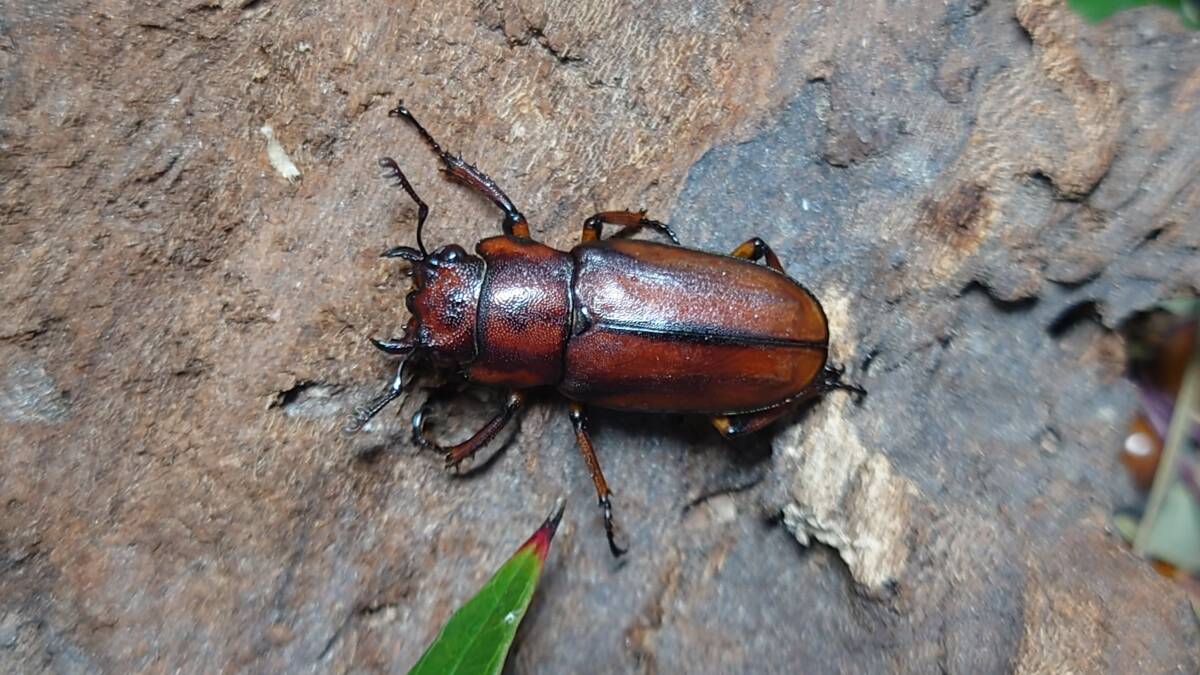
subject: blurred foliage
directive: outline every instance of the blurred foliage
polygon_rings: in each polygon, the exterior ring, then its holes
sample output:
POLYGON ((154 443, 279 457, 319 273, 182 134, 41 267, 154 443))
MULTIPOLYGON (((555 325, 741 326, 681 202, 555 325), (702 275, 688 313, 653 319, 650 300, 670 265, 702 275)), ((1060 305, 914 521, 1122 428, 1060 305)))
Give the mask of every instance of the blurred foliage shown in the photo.
POLYGON ((1193 594, 1193 598, 1200 598, 1200 405, 1200 337, 1200 298, 1170 300, 1125 327, 1130 379, 1137 385, 1140 403, 1119 456, 1139 494, 1138 502, 1118 510, 1113 519, 1114 529, 1133 546, 1135 551, 1147 557, 1161 574, 1176 580, 1193 594))
POLYGON ((1157 5, 1173 9, 1179 13, 1182 18, 1184 24, 1192 28, 1200 28, 1200 0, 1069 0, 1069 5, 1086 19, 1092 22, 1098 22, 1120 11, 1147 5, 1157 5))
MULTIPOLYGON (((1181 483, 1175 483, 1169 487, 1158 517, 1152 522, 1146 553, 1152 559, 1169 563, 1172 567, 1193 574, 1200 571, 1200 512, 1195 499, 1181 483)), ((1114 515, 1114 528, 1132 545, 1140 522, 1138 514, 1123 510, 1114 515)))

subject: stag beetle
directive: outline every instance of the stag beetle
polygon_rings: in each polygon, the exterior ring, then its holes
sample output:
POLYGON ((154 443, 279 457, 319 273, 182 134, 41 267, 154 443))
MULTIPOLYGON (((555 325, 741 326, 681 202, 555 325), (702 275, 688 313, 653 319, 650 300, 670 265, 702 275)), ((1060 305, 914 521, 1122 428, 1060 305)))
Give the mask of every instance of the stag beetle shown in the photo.
POLYGON ((508 389, 505 408, 466 441, 441 448, 424 435, 425 407, 413 417, 413 442, 445 452, 447 467, 457 466, 494 438, 523 407, 528 388, 552 387, 568 398, 576 439, 597 492, 609 545, 614 557, 625 551, 615 543, 610 491, 590 440, 585 405, 631 411, 706 414, 723 437, 732 438, 763 428, 806 400, 837 387, 863 395, 862 388, 840 382, 841 370, 828 366, 828 323, 823 308, 811 292, 786 275, 778 257, 760 237, 750 238, 727 256, 684 249, 669 225, 645 217, 644 212, 612 211, 598 213, 584 221, 580 244, 564 253, 533 240, 526 219, 499 186, 483 172, 446 151, 401 102, 388 115, 406 120, 439 158, 447 175, 482 194, 503 211, 502 234, 478 242, 474 256, 453 243, 429 253, 421 236, 429 210, 392 157, 379 160, 385 174, 417 204, 416 248, 396 245, 381 256, 409 261, 414 284, 405 301, 412 315, 402 338, 370 340, 380 351, 405 357, 386 392, 356 411, 346 431, 357 431, 411 385, 411 367, 420 357, 459 369, 468 381, 508 389), (670 239, 671 245, 626 238, 646 227, 670 239), (605 223, 622 228, 608 239, 601 236, 605 223))

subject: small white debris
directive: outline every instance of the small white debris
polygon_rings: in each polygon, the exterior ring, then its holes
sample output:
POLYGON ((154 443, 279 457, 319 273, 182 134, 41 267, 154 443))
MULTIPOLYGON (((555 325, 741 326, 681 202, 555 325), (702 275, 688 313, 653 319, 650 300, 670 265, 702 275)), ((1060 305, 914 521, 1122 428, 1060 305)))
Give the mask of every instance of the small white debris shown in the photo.
POLYGON ((512 624, 516 621, 517 617, 515 612, 511 611, 506 614, 503 620, 505 624, 512 624))
POLYGON ((1154 452, 1154 443, 1150 436, 1143 432, 1135 432, 1127 437, 1124 444, 1126 451, 1131 455, 1138 457, 1148 457, 1154 452))
POLYGON ((802 208, 805 212, 810 210, 810 203, 806 198, 802 198, 801 203, 802 208))
POLYGON ((271 124, 264 124, 260 129, 260 133, 266 138, 268 159, 273 168, 284 178, 293 183, 300 178, 301 172, 288 155, 274 134, 271 124))

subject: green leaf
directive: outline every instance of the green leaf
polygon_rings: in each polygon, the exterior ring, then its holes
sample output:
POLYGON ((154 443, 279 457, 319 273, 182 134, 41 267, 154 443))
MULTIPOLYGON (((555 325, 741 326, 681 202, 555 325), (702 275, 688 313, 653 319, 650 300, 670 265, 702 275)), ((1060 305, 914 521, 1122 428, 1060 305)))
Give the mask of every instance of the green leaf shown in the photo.
POLYGON ((1157 518, 1153 524, 1146 550, 1147 554, 1154 558, 1170 563, 1190 573, 1200 572, 1200 508, 1183 485, 1177 482, 1169 487, 1157 518))
POLYGON ((1159 307, 1173 314, 1187 317, 1200 315, 1200 298, 1192 297, 1179 297, 1166 300, 1159 303, 1159 307))
POLYGON ((1140 519, 1140 515, 1134 513, 1128 509, 1121 509, 1116 512, 1113 517, 1113 525, 1118 534, 1130 544, 1134 541, 1140 519))
POLYGON ((1107 18, 1119 11, 1136 7, 1148 5, 1157 5, 1170 8, 1180 13, 1185 25, 1195 28, 1200 27, 1200 0, 1069 0, 1069 5, 1086 19, 1092 22, 1097 22, 1107 18))
POLYGON ((552 514, 476 594, 451 617, 411 671, 409 675, 492 675, 500 673, 519 624, 525 613, 535 590, 552 538, 563 513, 564 503, 560 500, 552 514))

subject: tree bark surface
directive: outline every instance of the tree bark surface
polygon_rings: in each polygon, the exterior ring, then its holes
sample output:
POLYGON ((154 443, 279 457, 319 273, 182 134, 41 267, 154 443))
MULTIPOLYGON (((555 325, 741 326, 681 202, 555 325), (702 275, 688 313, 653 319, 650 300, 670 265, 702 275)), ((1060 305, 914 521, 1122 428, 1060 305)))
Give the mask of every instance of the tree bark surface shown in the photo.
MULTIPOLYGON (((510 672, 1023 672, 1197 672, 1198 626, 1185 594, 1132 555, 1108 527, 1111 511, 1130 496, 1114 456, 1136 397, 1121 375, 1124 350, 1115 328, 1163 298, 1200 289, 1200 38, 1165 10, 1135 11, 1089 27, 1055 0, 870 3, 537 1, 283 2, 276 0, 2 0, 0 29, 0 671, 44 672, 404 672, 447 619, 564 494, 569 510, 509 666, 510 672), (445 180, 414 131, 385 113, 400 97, 451 151, 489 172, 531 219, 534 237, 566 250, 594 211, 641 208, 673 225, 686 246, 723 253, 758 235, 823 303, 831 319, 832 358, 871 393, 860 405, 839 392, 745 442, 724 443, 704 419, 593 412, 592 428, 630 554, 613 560, 563 401, 539 394, 487 469, 458 480, 408 440, 408 419, 425 397, 419 389, 354 438, 337 433, 353 407, 384 388, 394 366, 365 341, 403 331, 408 278, 379 251, 414 241, 415 207, 378 176, 377 158, 395 156, 431 209, 426 240, 467 246, 498 231, 499 214, 479 197, 445 180), (288 182, 270 161, 265 126, 302 175, 288 182)), ((473 391, 435 405, 431 433, 460 440, 502 404, 497 395, 473 391)))

